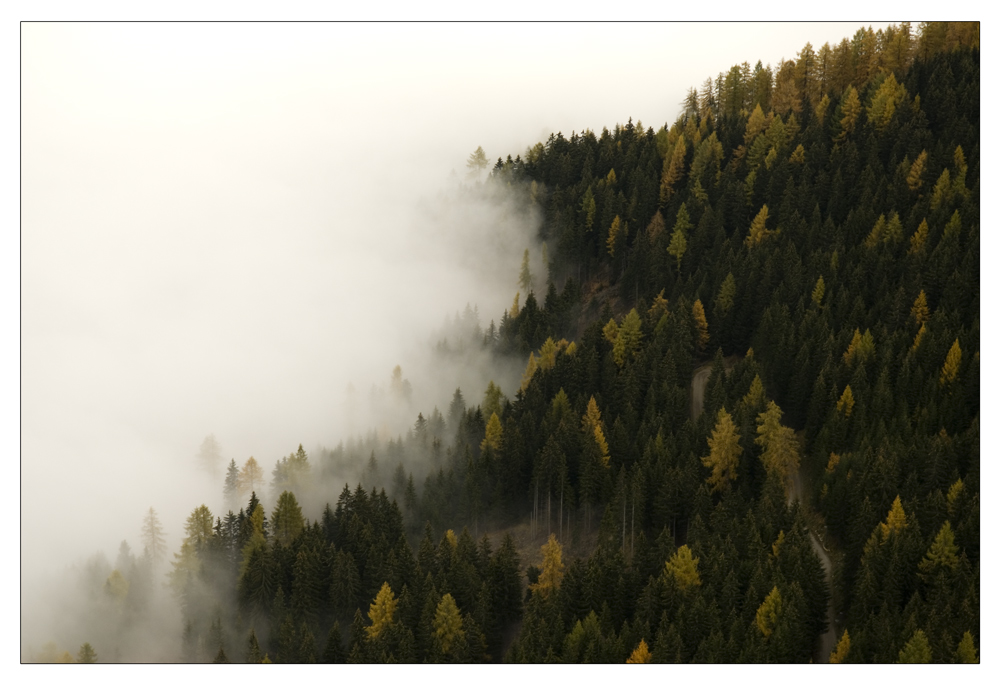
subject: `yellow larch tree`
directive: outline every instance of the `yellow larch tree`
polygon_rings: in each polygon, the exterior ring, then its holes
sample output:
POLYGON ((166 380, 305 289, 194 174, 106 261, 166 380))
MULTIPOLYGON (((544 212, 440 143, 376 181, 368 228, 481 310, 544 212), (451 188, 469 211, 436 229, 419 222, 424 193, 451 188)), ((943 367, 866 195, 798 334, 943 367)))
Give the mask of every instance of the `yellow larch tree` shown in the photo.
POLYGON ((929 321, 930 317, 930 313, 926 297, 925 291, 922 289, 912 305, 910 315, 916 322, 918 326, 921 326, 929 321))
POLYGON ((665 564, 664 573, 673 577, 681 591, 700 586, 701 582, 698 568, 699 558, 694 557, 689 547, 685 544, 678 548, 665 564))
POLYGON ((609 256, 614 257, 619 235, 622 230, 622 223, 620 218, 617 214, 613 220, 608 233, 608 237, 606 242, 606 246, 609 256))
POLYGON ((765 203, 752 222, 747 236, 744 241, 748 248, 752 248, 758 246, 769 236, 776 232, 766 228, 766 223, 769 214, 767 205, 765 203))
POLYGON ((848 655, 850 650, 850 639, 848 631, 846 629, 837 644, 835 651, 832 652, 829 658, 829 663, 834 664, 839 664, 844 662, 848 655))
POLYGON ((754 442, 763 447, 761 459, 768 473, 778 476, 786 484, 799 466, 799 453, 798 446, 793 429, 781 424, 782 411, 775 402, 771 401, 764 412, 758 415, 757 422, 757 437, 754 442))
POLYGON ((927 160, 927 153, 924 149, 912 164, 906 179, 908 188, 912 191, 918 190, 923 185, 923 174, 927 160))
POLYGON ((664 296, 665 289, 661 289, 661 290, 654 299, 652 304, 647 313, 651 321, 656 322, 665 314, 666 315, 669 302, 664 296))
POLYGON ((627 664, 647 664, 651 662, 651 653, 644 639, 641 639, 639 644, 626 661, 627 664))
POLYGON ((846 417, 850 416, 855 404, 855 400, 849 383, 845 388, 841 396, 836 405, 837 411, 842 413, 846 417))
POLYGON ((245 497, 261 488, 264 483, 264 474, 262 469, 252 455, 245 463, 240 471, 238 481, 238 487, 241 497, 245 497))
POLYGON ((956 338, 948 353, 939 377, 939 385, 944 386, 949 385, 955 381, 960 367, 962 354, 958 339, 956 338))
POLYGON ((664 159, 663 172, 660 187, 660 201, 662 205, 668 202, 675 192, 674 187, 684 175, 684 163, 687 150, 687 144, 682 133, 678 138, 672 149, 669 157, 664 159))
POLYGON ((886 542, 892 534, 901 532, 907 525, 907 521, 905 512, 902 506, 900 497, 897 495, 887 515, 886 521, 879 524, 882 541, 886 542))
POLYGON ((811 295, 811 300, 816 307, 820 307, 825 293, 825 283, 822 275, 820 275, 815 285, 811 295))
POLYGON ((848 86, 847 90, 842 100, 841 109, 842 116, 840 122, 841 130, 836 139, 838 143, 846 139, 847 135, 853 133, 858 117, 861 111, 861 103, 856 89, 852 86, 848 86))
POLYGON ((756 624, 761 633, 765 638, 770 636, 777 625, 782 606, 782 598, 780 592, 775 585, 772 590, 760 605, 756 613, 756 624))
POLYGON ((534 374, 538 369, 538 364, 533 352, 530 352, 528 363, 522 378, 520 388, 522 392, 526 391, 534 374))
POLYGON ((697 332, 696 345, 699 352, 704 352, 710 339, 705 311, 700 299, 696 299, 692 307, 692 314, 697 332))
POLYGON ((388 583, 384 582, 369 609, 368 615, 371 625, 365 628, 368 637, 372 639, 376 638, 387 628, 391 625, 398 601, 388 583))
POLYGON ((461 616, 456 603, 451 594, 447 593, 441 599, 436 607, 435 616, 432 624, 434 641, 443 654, 449 654, 454 645, 464 637, 464 633, 461 616))
POLYGON ((542 596, 546 598, 550 597, 552 593, 560 587, 564 572, 564 565, 562 561, 562 548, 556 538, 555 534, 550 534, 546 543, 542 545, 541 550, 543 557, 538 582, 530 586, 533 592, 537 592, 542 596))
POLYGON ((739 456, 744 452, 739 443, 739 434, 729 414, 724 407, 719 410, 716 423, 711 436, 707 441, 710 449, 709 455, 702 458, 702 464, 712 470, 707 480, 713 492, 718 492, 729 488, 730 482, 737 478, 737 469, 739 465, 739 456))
POLYGON ((970 631, 966 631, 963 636, 956 650, 956 654, 958 663, 973 664, 979 662, 973 638, 970 631))
POLYGON ((603 466, 608 467, 610 458, 607 443, 604 434, 600 411, 595 399, 592 395, 587 405, 587 409, 582 419, 582 429, 585 435, 592 437, 598 447, 602 460, 603 466))
POLYGON ((929 228, 926 219, 923 219, 921 223, 910 239, 910 246, 908 252, 911 255, 918 255, 924 253, 929 232, 929 228))
POLYGON ((641 324, 641 319, 636 309, 633 308, 626 316, 614 337, 612 353, 616 364, 620 367, 624 366, 625 361, 637 352, 642 339, 641 324))
POLYGON ((502 437, 502 426, 499 418, 494 411, 487 423, 484 438, 479 448, 484 451, 488 448, 494 451, 498 451, 500 449, 502 437))

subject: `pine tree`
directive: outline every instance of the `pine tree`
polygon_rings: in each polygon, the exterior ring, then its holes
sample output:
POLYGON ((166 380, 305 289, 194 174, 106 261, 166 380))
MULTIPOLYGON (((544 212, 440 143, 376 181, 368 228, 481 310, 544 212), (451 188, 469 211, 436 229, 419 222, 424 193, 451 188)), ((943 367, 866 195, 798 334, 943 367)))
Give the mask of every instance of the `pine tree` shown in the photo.
POLYGON ((907 664, 926 664, 931 662, 931 652, 929 643, 925 634, 922 630, 918 629, 904 647, 900 650, 899 654, 898 663, 907 664))
POLYGON ((698 570, 699 558, 693 556, 689 547, 685 544, 678 548, 666 563, 664 571, 667 575, 672 576, 681 590, 701 586, 701 581, 698 570))
POLYGON ((264 483, 264 476, 263 471, 253 456, 250 456, 241 470, 239 476, 239 489, 241 497, 246 497, 248 493, 255 493, 257 489, 261 489, 264 483))
POLYGON ((230 463, 227 469, 223 492, 226 505, 230 510, 234 510, 238 508, 240 499, 239 486, 239 470, 233 458, 230 463))
POLYGON ((927 153, 924 149, 910 167, 906 180, 908 188, 912 191, 918 190, 923 185, 923 174, 927 160, 927 153))
POLYGON ((627 359, 635 355, 641 343, 642 336, 641 327, 641 318, 634 307, 626 316, 614 337, 612 351, 617 366, 622 367, 627 359))
POLYGON ((945 521, 923 559, 918 564, 919 575, 928 583, 941 571, 954 571, 958 564, 958 547, 955 543, 955 538, 949 521, 945 521))
POLYGON ((254 630, 251 628, 247 642, 246 663, 261 663, 263 656, 261 652, 257 638, 254 630))
POLYGON ((690 219, 684 203, 683 202, 678 212, 668 249, 668 253, 677 259, 677 267, 680 271, 681 260, 687 248, 687 234, 691 227, 690 219))
POLYGON ((912 305, 910 315, 915 320, 917 325, 921 326, 930 320, 930 314, 925 293, 922 289, 912 305))
POLYGON ((164 557, 167 551, 162 528, 160 524, 155 510, 151 507, 144 520, 142 531, 142 538, 145 550, 149 555, 155 569, 164 557))
POLYGON ((80 648, 76 659, 77 663, 81 663, 90 664, 97 663, 98 657, 96 653, 89 642, 85 642, 80 648))
POLYGON ((847 90, 842 100, 840 107, 842 115, 840 122, 840 132, 837 137, 838 142, 844 141, 849 134, 853 133, 856 124, 861 110, 861 103, 856 89, 852 86, 848 86, 847 90))
POLYGON ((532 276, 529 265, 529 250, 525 249, 523 256, 518 283, 521 291, 528 293, 532 292, 532 276))
POLYGON ((610 457, 606 440, 604 434, 600 411, 593 396, 592 395, 587 405, 587 409, 582 419, 582 429, 585 436, 592 437, 594 442, 598 448, 602 466, 607 467, 609 466, 610 457))
POLYGON ((942 386, 950 385, 955 381, 960 367, 962 352, 957 337, 947 355, 946 359, 939 376, 939 384, 942 386))
POLYGON ((904 529, 907 525, 907 520, 906 515, 901 503, 900 497, 897 495, 887 515, 886 521, 879 524, 879 528, 883 542, 887 541, 891 534, 898 533, 904 529))
POLYGON ((910 246, 908 252, 911 255, 919 255, 925 252, 929 232, 928 223, 924 218, 910 239, 910 246))
POLYGON ((620 237, 623 241, 627 230, 623 230, 623 224, 619 216, 616 215, 613 220, 609 228, 608 237, 606 242, 606 246, 609 256, 614 257, 620 237))
POLYGON ((851 645, 848 631, 846 629, 837 644, 836 650, 830 654, 829 663, 834 664, 844 663, 849 654, 851 645))
POLYGON ((731 481, 736 480, 740 454, 744 451, 739 443, 740 437, 737 429, 724 407, 719 410, 716 423, 711 436, 708 440, 710 454, 702 459, 703 466, 710 467, 712 471, 707 480, 713 492, 727 490, 731 481))
POLYGON ((736 286, 735 279, 731 271, 726 277, 721 285, 716 300, 716 306, 719 313, 724 316, 732 309, 735 300, 736 290, 736 286))
POLYGON ((329 631, 325 649, 323 653, 323 663, 337 664, 344 663, 345 657, 341 642, 340 626, 339 621, 336 621, 329 631))
POLYGON ((214 664, 225 664, 232 663, 226 655, 222 646, 220 644, 219 650, 212 662, 214 664))
POLYGON ((651 654, 644 639, 642 639, 639 644, 632 653, 626 662, 628 664, 646 664, 651 662, 651 654))
POLYGON ((214 435, 209 435, 204 438, 196 458, 199 465, 202 469, 214 476, 217 476, 220 470, 222 457, 220 447, 214 435))

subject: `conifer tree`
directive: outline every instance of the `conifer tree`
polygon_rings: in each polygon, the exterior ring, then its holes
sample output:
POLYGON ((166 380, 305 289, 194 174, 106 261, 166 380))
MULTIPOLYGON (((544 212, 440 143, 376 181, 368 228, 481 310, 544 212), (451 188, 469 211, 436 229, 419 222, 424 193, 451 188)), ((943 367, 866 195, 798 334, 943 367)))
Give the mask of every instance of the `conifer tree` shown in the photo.
POLYGON ((942 387, 954 383, 960 367, 962 352, 957 337, 947 355, 946 359, 939 376, 939 383, 942 387))
POLYGON ((239 473, 239 489, 241 497, 246 497, 247 493, 252 493, 263 486, 264 482, 264 475, 263 471, 253 456, 250 456, 239 473))
POLYGON ((272 532, 275 541, 285 546, 289 546, 294 538, 304 529, 304 519, 299 505, 293 493, 286 491, 281 492, 271 518, 272 532))
POLYGON ((641 324, 641 318, 634 307, 626 316, 614 337, 612 351, 616 364, 620 367, 624 366, 625 361, 636 354, 642 339, 641 324))
POLYGON ((668 249, 668 253, 676 258, 678 271, 680 268, 681 260, 687 249, 687 235, 691 227, 691 224, 688 212, 683 202, 678 212, 668 249))
POLYGON ((710 339, 707 322, 704 309, 700 299, 696 299, 692 307, 692 315, 694 320, 697 333, 697 337, 696 342, 699 352, 704 352, 710 339))
POLYGON ((480 449, 484 451, 488 448, 495 452, 500 450, 502 435, 502 426, 499 418, 496 413, 492 413, 486 427, 485 436, 480 445, 480 449))
POLYGON ((928 223, 924 218, 910 239, 910 246, 908 252, 911 255, 919 255, 925 252, 929 232, 928 223))
POLYGON ((919 574, 926 582, 930 582, 940 571, 952 571, 958 566, 958 549, 951 526, 950 521, 945 521, 923 559, 920 562, 918 566, 919 574))
POLYGON ((837 411, 842 413, 846 417, 850 416, 855 404, 855 400, 850 385, 847 385, 837 403, 836 407, 837 411))
POLYGON ((372 625, 365 627, 367 636, 371 639, 376 638, 392 624, 394 614, 398 601, 388 583, 384 582, 369 609, 368 615, 372 625))
POLYGON ((841 102, 840 109, 842 116, 840 120, 840 132, 836 140, 841 143, 849 134, 853 133, 856 124, 861 110, 861 103, 856 89, 852 86, 849 86, 841 102))
POLYGON ((879 528, 883 542, 887 541, 891 534, 898 533, 904 529, 907 525, 907 521, 906 514, 901 503, 900 497, 897 495, 887 515, 886 521, 879 524, 879 528))
POLYGON ((979 662, 973 638, 970 631, 966 631, 960 641, 956 651, 956 655, 958 663, 973 664, 979 662))
POLYGON ((713 492, 717 492, 728 489, 731 481, 736 480, 740 454, 744 451, 739 442, 739 434, 729 414, 724 407, 719 409, 715 426, 711 437, 707 439, 710 450, 709 456, 702 458, 703 466, 710 467, 712 471, 707 480, 713 492))
POLYGON ((755 443, 764 447, 760 458, 768 472, 777 476, 784 482, 788 482, 799 466, 799 454, 797 441, 793 430, 789 427, 781 425, 782 410, 771 400, 764 412, 758 415, 757 422, 757 436, 755 443))
POLYGON ((900 650, 899 654, 898 663, 907 664, 925 664, 931 662, 931 652, 929 643, 923 630, 918 629, 904 647, 900 650))
POLYGON ((930 320, 930 314, 925 293, 922 289, 914 302, 910 313, 911 317, 915 320, 918 326, 921 326, 930 320))
POLYGON ((642 639, 639 644, 632 653, 626 662, 628 664, 646 664, 651 662, 651 654, 644 639, 642 639))
POLYGON ((908 188, 912 191, 918 190, 923 185, 923 174, 927 160, 927 153, 924 149, 910 167, 906 180, 908 188))
POLYGON ((151 506, 144 520, 142 531, 142 538, 145 550, 149 555, 155 568, 164 557, 166 553, 166 546, 162 528, 159 522, 158 517, 154 509, 151 506))
POLYGON ((550 534, 548 540, 541 548, 543 557, 541 571, 537 582, 531 586, 532 590, 547 598, 560 587, 564 573, 564 566, 562 560, 562 548, 556 539, 555 534, 550 534))
POLYGON ((776 232, 766 228, 766 222, 769 215, 767 206, 765 203, 752 222, 747 236, 745 239, 745 245, 749 248, 753 248, 761 245, 766 238, 776 232))
POLYGON ((693 556, 689 547, 685 544, 678 548, 666 563, 664 571, 667 575, 672 576, 681 590, 701 586, 701 579, 698 570, 699 558, 693 556))
POLYGON ((441 599, 437 606, 433 626, 433 639, 435 644, 445 656, 450 654, 458 642, 462 640, 465 636, 462 624, 462 619, 455 601, 451 594, 447 593, 441 599))
POLYGON ((97 663, 98 658, 96 653, 89 642, 85 642, 80 648, 76 659, 77 663, 81 663, 90 664, 97 663))
POLYGON ((721 285, 716 300, 716 306, 719 313, 723 316, 729 312, 733 306, 736 292, 736 286, 735 279, 731 271, 726 277, 721 285))
POLYGON ((600 411, 593 396, 592 395, 587 405, 587 409, 582 419, 582 429, 585 435, 591 437, 598 448, 601 461, 604 467, 608 467, 610 458, 608 447, 604 434, 600 411))
POLYGON ((333 664, 344 663, 345 657, 341 642, 340 626, 339 621, 335 621, 329 631, 327 640, 323 655, 323 662, 333 664))
POLYGON ((814 305, 818 307, 821 306, 823 298, 825 294, 825 283, 822 275, 820 275, 815 285, 811 295, 811 299, 814 305))
POLYGON ((240 499, 239 486, 239 470, 235 463, 235 459, 231 459, 230 463, 227 469, 223 492, 226 505, 230 510, 234 510, 238 508, 240 499))
POLYGON ((510 310, 510 319, 517 319, 520 313, 519 302, 519 292, 516 292, 510 310))
POLYGON ((609 228, 608 237, 606 242, 606 246, 609 256, 614 257, 619 240, 624 240, 627 229, 623 228, 624 225, 619 216, 616 215, 613 220, 609 228))
POLYGON ((761 634, 766 638, 772 634, 777 626, 782 609, 782 596, 776 585, 761 604, 756 613, 756 625, 761 634))
POLYGON ((525 249, 523 256, 518 283, 521 291, 529 293, 533 290, 532 285, 532 276, 529 265, 529 250, 525 249))
POLYGON ((246 663, 261 663, 263 658, 255 632, 253 628, 251 628, 247 642, 246 663))
POLYGON ((850 648, 850 640, 849 633, 846 629, 838 642, 836 649, 831 654, 829 658, 829 663, 834 664, 844 663, 849 654, 850 648))

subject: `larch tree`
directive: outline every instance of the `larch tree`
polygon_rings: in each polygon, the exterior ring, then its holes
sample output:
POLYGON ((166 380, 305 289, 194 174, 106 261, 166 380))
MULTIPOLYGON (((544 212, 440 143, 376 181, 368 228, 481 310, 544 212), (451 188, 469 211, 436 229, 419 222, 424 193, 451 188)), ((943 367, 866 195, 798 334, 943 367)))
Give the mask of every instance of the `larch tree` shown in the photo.
POLYGON ((641 639, 639 644, 631 654, 625 663, 629 664, 647 664, 651 662, 652 655, 644 639, 641 639))
POLYGON ((929 232, 929 228, 926 220, 924 218, 910 239, 910 246, 908 252, 911 255, 922 255, 925 251, 929 232))
POLYGON ((660 205, 666 204, 675 193, 675 186, 685 174, 685 160, 687 149, 687 144, 682 133, 674 144, 668 157, 664 158, 663 172, 660 187, 660 205))
MULTIPOLYGON (((481 409, 484 416, 495 414, 502 419, 503 416, 504 403, 507 398, 503 393, 499 385, 498 386, 491 379, 484 394, 484 398, 481 409)), ((450 416, 457 416, 456 412, 450 412, 450 416)), ((453 420, 456 426, 458 422, 453 420)))
POLYGON ((841 116, 839 123, 840 127, 840 132, 835 140, 838 142, 842 142, 853 132, 862 109, 861 102, 856 89, 851 85, 847 89, 840 106, 841 116))
POLYGON ((609 256, 614 257, 616 252, 621 253, 620 247, 624 244, 627 238, 628 230, 628 226, 627 222, 622 221, 620 217, 616 214, 609 228, 608 237, 606 242, 606 246, 609 256))
POLYGON ((368 615, 371 625, 365 627, 366 635, 371 639, 375 639, 392 624, 398 601, 388 583, 384 582, 369 609, 368 615))
POLYGON ((437 606, 432 626, 434 643, 444 655, 450 654, 454 648, 465 636, 462 619, 456 603, 452 595, 447 592, 441 599, 437 606))
POLYGON ((917 326, 921 326, 930 320, 930 312, 928 306, 925 292, 922 289, 911 307, 910 315, 915 321, 917 326))
POLYGON ((958 547, 955 543, 955 538, 949 521, 945 521, 924 557, 918 564, 918 574, 926 582, 931 582, 939 572, 953 572, 958 565, 958 547))
POLYGON ((304 520, 301 509, 293 493, 286 490, 279 496, 271 517, 271 528, 274 540, 284 546, 290 546, 295 537, 303 530, 304 520))
POLYGON ((502 435, 502 426, 499 418, 494 411, 487 423, 485 432, 485 436, 480 445, 481 452, 489 449, 494 452, 499 451, 501 445, 502 435))
POLYGON ((745 245, 749 248, 753 248, 761 245, 766 238, 775 233, 775 231, 766 228, 766 222, 769 216, 768 206, 765 203, 752 222, 748 234, 745 239, 745 245))
POLYGON ((956 379, 961 363, 962 352, 957 337, 947 355, 939 376, 939 385, 944 386, 952 384, 956 379))
POLYGON ((799 464, 799 455, 798 444, 793 429, 789 427, 781 425, 782 412, 775 402, 771 401, 764 412, 758 415, 757 422, 757 437, 754 442, 763 447, 761 459, 768 473, 778 476, 787 485, 799 464))
POLYGON ((592 395, 587 405, 587 409, 582 419, 582 429, 585 436, 592 439, 598 448, 603 467, 608 467, 610 458, 607 444, 603 429, 603 423, 601 419, 601 414, 594 397, 592 395))
POLYGON ((522 392, 526 391, 535 373, 538 369, 538 364, 533 352, 530 352, 528 363, 522 377, 520 388, 522 392))
POLYGON ((700 299, 696 299, 692 307, 692 314, 694 321, 697 334, 696 343, 698 351, 702 353, 706 350, 710 337, 708 329, 708 325, 704 309, 700 299))
POLYGON ((815 285, 811 295, 811 300, 816 307, 820 307, 822 303, 825 293, 825 283, 822 275, 820 275, 815 285))
POLYGON ((974 664, 979 662, 976 649, 971 631, 966 630, 956 650, 957 663, 974 664))
POLYGON ((694 557, 689 547, 685 544, 678 548, 665 564, 664 571, 667 575, 672 576, 681 590, 697 587, 701 585, 700 575, 698 571, 699 558, 694 557))
POLYGON ((780 616, 782 608, 782 597, 780 592, 775 585, 772 590, 760 605, 756 613, 756 625, 761 634, 765 637, 769 637, 777 626, 780 616))
POLYGON ((681 260, 687 249, 687 236, 692 226, 688 212, 686 208, 686 204, 682 203, 677 215, 670 242, 668 246, 668 253, 676 258, 678 271, 680 270, 681 260))
POLYGON ((614 338, 612 352, 616 364, 620 367, 624 366, 625 361, 636 354, 640 345, 642 337, 641 326, 641 318, 634 307, 625 317, 614 338))
POLYGON ((239 468, 236 466, 235 459, 231 459, 230 463, 227 468, 223 491, 226 507, 231 510, 237 510, 239 507, 240 496, 239 485, 239 468))
POLYGON ((923 184, 923 175, 927 161, 927 153, 924 149, 914 161, 911 165, 906 180, 907 186, 912 191, 917 191, 923 184))
POLYGON ((519 297, 520 293, 516 291, 510 310, 510 319, 517 319, 520 313, 519 301, 519 297))
POLYGON ((837 644, 836 649, 830 654, 829 663, 834 664, 838 664, 845 663, 850 651, 850 637, 846 628, 837 644))
POLYGON ((263 470, 253 456, 248 458, 240 472, 239 479, 239 487, 241 499, 246 497, 246 496, 259 490, 264 485, 264 474, 263 470))
POLYGON ((211 475, 216 476, 219 474, 222 463, 221 449, 214 435, 211 434, 205 437, 200 447, 196 458, 200 467, 211 475))
POLYGON ((708 456, 702 458, 702 464, 712 470, 707 480, 714 493, 728 489, 731 481, 736 480, 739 461, 739 457, 744 450, 739 443, 739 433, 729 414, 724 407, 719 409, 716 423, 711 436, 708 440, 710 451, 708 456))
POLYGON ((892 534, 897 534, 907 527, 907 520, 905 511, 902 506, 900 497, 897 495, 887 515, 886 521, 879 524, 882 542, 886 542, 892 534))
POLYGON ((562 548, 556 538, 555 534, 550 534, 546 543, 542 545, 541 550, 543 557, 541 568, 537 583, 531 586, 532 591, 538 593, 543 597, 547 598, 560 587, 565 569, 562 560, 562 548))
POLYGON ((837 411, 842 413, 846 417, 850 416, 855 404, 855 400, 850 385, 847 385, 836 405, 837 411))
POLYGON ((844 361, 849 367, 853 367, 855 363, 863 363, 873 356, 875 351, 875 346, 872 334, 868 328, 863 335, 856 328, 848 347, 843 356, 844 361))
POLYGON ((921 630, 917 629, 911 638, 900 651, 897 663, 906 664, 926 664, 931 662, 932 655, 929 643, 925 633, 921 630))
POLYGON ((477 176, 488 167, 489 162, 482 147, 478 146, 476 150, 469 155, 466 164, 468 176, 477 176))

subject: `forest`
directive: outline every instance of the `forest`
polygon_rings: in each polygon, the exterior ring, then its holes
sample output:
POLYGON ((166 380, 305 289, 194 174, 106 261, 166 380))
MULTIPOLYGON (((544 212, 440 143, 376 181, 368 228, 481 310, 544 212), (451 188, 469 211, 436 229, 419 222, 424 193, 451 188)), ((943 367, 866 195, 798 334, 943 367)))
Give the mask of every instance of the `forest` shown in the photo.
POLYGON ((524 366, 518 387, 456 388, 449 407, 413 407, 403 368, 393 369, 386 400, 411 413, 412 427, 402 436, 374 430, 310 454, 300 445, 274 464, 231 460, 219 485, 224 512, 200 506, 188 516, 179 549, 167 550, 158 514, 149 509, 138 554, 124 542, 115 562, 86 569, 98 631, 74 654, 50 644, 37 661, 113 662, 116 646, 150 608, 155 588, 166 583, 182 619, 169 629, 182 662, 321 663, 978 663, 980 646, 979 317, 979 23, 935 23, 863 30, 835 45, 811 46, 774 67, 743 62, 689 90, 677 120, 655 129, 639 122, 551 137, 518 154, 488 162, 480 148, 467 162, 489 173, 465 192, 502 187, 542 213, 544 279, 533 274, 527 249, 509 309, 487 325, 472 308, 454 317, 434 353, 443 360, 470 347, 524 366))

